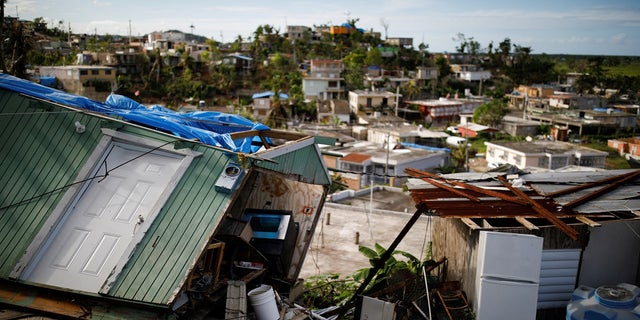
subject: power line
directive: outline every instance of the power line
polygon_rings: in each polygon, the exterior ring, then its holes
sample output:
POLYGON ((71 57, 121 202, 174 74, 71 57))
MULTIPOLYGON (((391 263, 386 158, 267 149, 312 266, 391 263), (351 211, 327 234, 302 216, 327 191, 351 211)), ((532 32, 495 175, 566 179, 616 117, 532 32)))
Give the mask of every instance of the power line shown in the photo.
MULTIPOLYGON (((0 211, 2 211, 12 207, 18 206, 40 198, 79 184, 99 178, 99 182, 103 180, 108 177, 109 173, 114 171, 125 165, 134 161, 163 147, 176 142, 180 140, 174 140, 165 143, 159 146, 153 148, 145 152, 126 161, 111 169, 106 169, 105 172, 104 174, 97 174, 91 177, 78 181, 73 182, 63 186, 26 199, 1 207, 0 206, 0 211)), ((104 162, 105 168, 106 168, 106 162, 104 162)))

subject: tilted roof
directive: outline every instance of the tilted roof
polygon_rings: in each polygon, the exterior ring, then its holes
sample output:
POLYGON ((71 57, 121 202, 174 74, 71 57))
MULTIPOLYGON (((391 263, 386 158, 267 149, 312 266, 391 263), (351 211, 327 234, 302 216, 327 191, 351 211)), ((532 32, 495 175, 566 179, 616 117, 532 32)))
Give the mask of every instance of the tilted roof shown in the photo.
POLYGON ((578 235, 570 225, 575 224, 586 224, 590 226, 599 226, 600 221, 640 219, 640 170, 626 170, 554 172, 506 174, 497 172, 475 173, 448 175, 437 175, 413 169, 406 169, 407 173, 414 178, 409 183, 409 188, 415 203, 424 210, 445 218, 461 218, 471 229, 490 229, 508 226, 526 228, 532 230, 544 226, 555 226, 573 238, 578 235))

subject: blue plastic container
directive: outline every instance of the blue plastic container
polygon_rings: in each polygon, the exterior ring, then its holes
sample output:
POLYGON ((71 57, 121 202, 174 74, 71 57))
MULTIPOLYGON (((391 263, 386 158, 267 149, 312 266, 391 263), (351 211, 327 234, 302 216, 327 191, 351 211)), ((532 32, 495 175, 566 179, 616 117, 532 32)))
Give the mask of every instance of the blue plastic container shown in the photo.
POLYGON ((581 286, 574 290, 571 300, 567 307, 566 320, 640 320, 640 288, 634 285, 623 283, 613 286, 602 286, 595 289, 587 286, 581 286))

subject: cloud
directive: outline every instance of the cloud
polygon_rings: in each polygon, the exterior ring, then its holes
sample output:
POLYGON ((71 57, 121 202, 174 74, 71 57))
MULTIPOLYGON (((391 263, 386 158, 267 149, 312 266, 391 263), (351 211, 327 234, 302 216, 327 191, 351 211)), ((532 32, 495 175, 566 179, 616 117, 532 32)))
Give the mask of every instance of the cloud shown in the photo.
POLYGON ((97 7, 109 7, 113 4, 110 2, 106 2, 95 0, 93 0, 93 4, 97 7))
POLYGON ((627 39, 627 35, 624 33, 621 33, 614 35, 611 37, 611 41, 614 43, 619 44, 625 43, 627 39))

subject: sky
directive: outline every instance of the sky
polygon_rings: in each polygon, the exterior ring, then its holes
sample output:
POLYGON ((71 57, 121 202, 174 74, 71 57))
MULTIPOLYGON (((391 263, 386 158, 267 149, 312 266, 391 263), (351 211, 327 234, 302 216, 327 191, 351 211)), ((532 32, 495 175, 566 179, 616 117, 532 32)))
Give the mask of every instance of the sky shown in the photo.
POLYGON ((287 25, 302 25, 310 27, 325 25, 338 25, 351 20, 357 20, 356 27, 380 32, 382 36, 412 38, 415 47, 424 42, 430 52, 456 52, 458 33, 479 42, 483 50, 493 41, 494 48, 508 37, 512 44, 531 48, 533 54, 640 55, 640 0, 535 0, 531 1, 475 0, 369 0, 271 1, 247 0, 241 1, 191 0, 169 1, 127 0, 6 0, 5 15, 27 20, 41 17, 53 27, 61 25, 75 33, 141 36, 155 31, 178 30, 203 36, 222 42, 231 42, 240 36, 244 39, 251 37, 258 26, 269 25, 285 34, 287 25))

